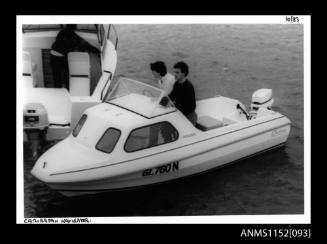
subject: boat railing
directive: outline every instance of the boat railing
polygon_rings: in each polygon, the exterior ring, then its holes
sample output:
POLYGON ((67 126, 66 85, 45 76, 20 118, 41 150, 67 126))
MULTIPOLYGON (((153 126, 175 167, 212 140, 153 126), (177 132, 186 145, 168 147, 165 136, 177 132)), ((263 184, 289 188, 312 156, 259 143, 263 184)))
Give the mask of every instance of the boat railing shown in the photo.
MULTIPOLYGON (((103 87, 101 93, 100 100, 103 101, 104 99, 103 92, 104 94, 105 89, 107 86, 109 81, 111 81, 112 77, 112 72, 108 71, 103 71, 110 74, 109 75, 104 86, 103 87)), ((109 89, 108 90, 109 92, 109 89)))
POLYGON ((118 36, 116 30, 112 24, 110 24, 107 31, 103 28, 103 24, 99 29, 98 33, 98 37, 99 35, 101 40, 100 42, 103 48, 102 49, 102 53, 104 53, 106 52, 107 44, 107 40, 108 42, 109 40, 117 51, 118 41, 118 36))

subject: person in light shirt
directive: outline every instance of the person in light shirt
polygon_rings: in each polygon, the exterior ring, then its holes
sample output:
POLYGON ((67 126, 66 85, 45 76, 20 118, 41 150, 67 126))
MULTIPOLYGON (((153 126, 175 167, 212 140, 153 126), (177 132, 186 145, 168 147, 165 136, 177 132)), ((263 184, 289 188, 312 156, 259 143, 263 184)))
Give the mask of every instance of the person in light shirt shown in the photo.
MULTIPOLYGON (((154 78, 158 80, 158 86, 162 91, 163 89, 164 93, 163 97, 168 99, 168 95, 172 92, 175 82, 175 76, 167 72, 167 69, 165 63, 161 61, 160 61, 155 62, 150 64, 150 68, 154 77, 154 78)), ((166 124, 162 124, 159 130, 161 131, 162 137, 165 143, 169 142, 173 140, 172 135, 173 137, 173 133, 170 126, 166 126, 166 124)), ((158 143, 158 132, 151 128, 150 131, 150 136, 149 145, 157 145, 158 143)))
POLYGON ((164 90, 164 95, 167 96, 172 92, 175 82, 175 76, 167 72, 167 69, 165 63, 161 61, 156 61, 158 62, 151 63, 150 66, 153 75, 158 81, 158 85, 160 89, 164 90))

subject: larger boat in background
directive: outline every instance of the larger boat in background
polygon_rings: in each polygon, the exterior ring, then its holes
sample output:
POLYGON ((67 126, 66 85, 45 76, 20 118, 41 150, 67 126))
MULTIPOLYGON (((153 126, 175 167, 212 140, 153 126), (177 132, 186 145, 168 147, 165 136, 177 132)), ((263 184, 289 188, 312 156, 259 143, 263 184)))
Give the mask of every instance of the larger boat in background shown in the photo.
POLYGON ((244 105, 237 100, 222 96, 218 96, 197 101, 196 112, 198 116, 196 127, 178 110, 168 98, 163 99, 164 92, 159 89, 132 79, 121 78, 110 93, 105 97, 104 102, 86 110, 70 135, 47 151, 38 159, 31 172, 36 178, 65 195, 69 196, 96 193, 114 190, 122 190, 164 182, 199 173, 281 146, 285 143, 289 135, 291 123, 287 117, 270 109, 273 102, 271 89, 260 89, 252 95, 251 111, 247 112, 244 105))
MULTIPOLYGON (((59 31, 64 28, 64 25, 57 24, 43 25, 23 25, 23 64, 22 79, 18 81, 20 85, 24 86, 24 141, 38 142, 41 134, 44 141, 61 140, 68 136, 85 110, 86 109, 102 102, 104 97, 108 90, 116 68, 117 60, 117 52, 118 38, 117 33, 113 25, 109 24, 105 25, 99 24, 78 24, 75 32, 85 40, 102 51, 100 55, 84 52, 72 52, 68 54, 69 74, 69 79, 70 87, 69 91, 65 88, 54 88, 52 70, 50 64, 50 49, 59 31)), ((38 143, 34 144, 34 148, 32 150, 35 157, 37 156, 38 143)))
MULTIPOLYGON (((95 105, 101 103, 109 87, 115 71, 117 62, 117 51, 118 37, 114 26, 109 24, 105 25, 99 24, 78 24, 75 32, 92 45, 102 51, 100 55, 84 52, 72 52, 68 54, 69 74, 69 79, 70 87, 69 91, 65 88, 54 88, 53 78, 50 63, 50 49, 58 33, 65 25, 53 24, 49 25, 43 24, 41 25, 23 25, 23 66, 22 79, 18 81, 24 86, 24 127, 25 131, 36 129, 43 129, 47 127, 46 140, 58 140, 66 138, 81 116, 85 109, 95 105)), ((24 138, 27 139, 26 134, 24 138)))

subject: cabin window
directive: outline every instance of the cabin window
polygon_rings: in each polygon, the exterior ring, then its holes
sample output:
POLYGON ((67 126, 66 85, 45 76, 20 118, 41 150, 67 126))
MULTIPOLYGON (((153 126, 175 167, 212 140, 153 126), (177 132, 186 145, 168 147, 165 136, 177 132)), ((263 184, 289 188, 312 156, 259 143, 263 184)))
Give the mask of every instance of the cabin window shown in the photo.
POLYGON ((85 114, 83 114, 81 118, 75 127, 72 133, 73 136, 76 137, 77 137, 85 122, 87 118, 87 115, 85 114))
POLYGON ((113 150, 121 134, 121 133, 118 129, 112 128, 108 128, 110 129, 107 129, 101 138, 98 142, 96 146, 96 149, 107 153, 111 153, 113 150))
POLYGON ((130 134, 125 144, 125 152, 133 152, 144 149, 149 148, 168 143, 178 140, 178 132, 170 123, 166 122, 162 122, 155 124, 135 129, 130 134))

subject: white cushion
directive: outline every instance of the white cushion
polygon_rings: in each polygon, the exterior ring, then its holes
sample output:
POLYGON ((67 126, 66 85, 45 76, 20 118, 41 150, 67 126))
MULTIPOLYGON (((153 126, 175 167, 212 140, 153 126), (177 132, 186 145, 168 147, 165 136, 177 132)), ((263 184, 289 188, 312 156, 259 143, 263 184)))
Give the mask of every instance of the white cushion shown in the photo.
POLYGON ((70 83, 69 87, 70 93, 72 96, 89 96, 90 94, 90 79, 88 78, 74 77, 70 77, 70 83))
POLYGON ((90 63, 89 54, 86 52, 71 52, 67 54, 69 55, 68 56, 69 72, 70 76, 79 75, 87 75, 89 78, 90 74, 90 63))
POLYGON ((32 72, 32 64, 31 57, 29 53, 25 51, 23 51, 23 73, 26 73, 31 74, 32 72))
POLYGON ((23 76, 23 83, 25 88, 32 88, 34 87, 33 80, 31 76, 23 76))
POLYGON ((223 123, 221 121, 209 116, 202 116, 198 118, 197 123, 197 127, 202 130, 205 131, 209 130, 223 126, 223 123))
POLYGON ((69 53, 68 53, 69 75, 70 76, 69 80, 70 84, 69 87, 69 91, 72 96, 90 96, 90 61, 89 54, 86 52, 71 52, 69 53))
POLYGON ((35 82, 34 78, 35 74, 36 66, 37 65, 33 64, 32 65, 31 56, 28 52, 24 51, 23 54, 23 73, 22 71, 24 87, 29 87, 27 88, 35 87, 35 82), (35 67, 33 70, 33 66, 35 66, 35 67))

